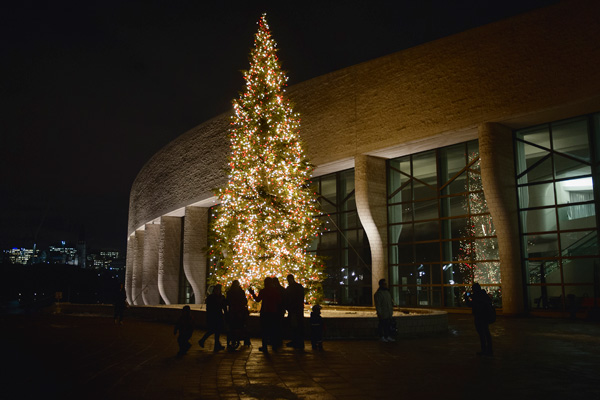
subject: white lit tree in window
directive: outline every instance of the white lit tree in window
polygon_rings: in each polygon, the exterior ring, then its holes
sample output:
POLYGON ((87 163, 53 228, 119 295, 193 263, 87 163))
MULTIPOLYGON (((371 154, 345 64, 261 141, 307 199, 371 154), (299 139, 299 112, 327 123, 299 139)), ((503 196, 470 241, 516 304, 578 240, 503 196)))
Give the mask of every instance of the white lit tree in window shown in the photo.
POLYGON ((460 243, 460 252, 459 259, 464 279, 463 283, 470 284, 477 282, 481 284, 500 283, 500 270, 497 261, 490 261, 498 259, 498 249, 496 241, 488 237, 497 235, 492 221, 484 194, 480 171, 480 161, 477 154, 469 154, 469 163, 473 163, 468 170, 468 177, 465 188, 468 192, 468 198, 463 205, 466 211, 470 210, 470 216, 464 229, 463 234, 465 238, 460 243))
POLYGON ((317 257, 306 250, 319 232, 317 195, 309 188, 313 167, 306 156, 299 138, 299 115, 294 112, 284 90, 287 78, 281 69, 276 53, 276 44, 271 34, 264 14, 258 22, 259 29, 255 36, 254 47, 250 54, 250 69, 244 72, 245 90, 233 103, 235 113, 231 120, 230 137, 229 175, 227 185, 219 191, 220 206, 211 224, 211 244, 208 252, 211 262, 210 282, 228 285, 235 279, 239 280, 243 287, 260 287, 265 276, 276 276, 282 279, 290 273, 295 275, 297 281, 305 286, 314 300, 320 286, 323 267, 317 257))

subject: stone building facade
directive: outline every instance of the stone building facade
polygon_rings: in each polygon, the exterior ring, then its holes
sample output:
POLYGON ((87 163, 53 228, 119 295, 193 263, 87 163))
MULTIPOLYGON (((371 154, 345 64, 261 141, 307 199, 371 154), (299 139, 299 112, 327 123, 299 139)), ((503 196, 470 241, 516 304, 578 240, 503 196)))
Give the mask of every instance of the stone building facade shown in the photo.
MULTIPOLYGON (((396 301, 399 305, 450 308, 464 306, 461 299, 474 279, 483 283, 505 314, 518 314, 535 308, 565 310, 573 303, 597 296, 598 260, 596 225, 598 190, 597 183, 600 98, 600 3, 593 1, 567 1, 324 75, 290 87, 288 93, 302 119, 300 134, 315 169, 314 175, 321 195, 335 217, 328 229, 337 242, 321 240, 311 250, 329 252, 327 301, 345 304, 368 304, 380 278, 388 278, 396 301), (534 202, 543 188, 546 200, 534 202), (535 218, 553 218, 542 224, 535 218)), ((130 194, 126 287, 130 304, 203 302, 206 288, 206 255, 209 208, 217 203, 212 190, 226 184, 225 168, 229 145, 227 132, 230 115, 224 113, 179 136, 150 159, 137 176, 130 194)))

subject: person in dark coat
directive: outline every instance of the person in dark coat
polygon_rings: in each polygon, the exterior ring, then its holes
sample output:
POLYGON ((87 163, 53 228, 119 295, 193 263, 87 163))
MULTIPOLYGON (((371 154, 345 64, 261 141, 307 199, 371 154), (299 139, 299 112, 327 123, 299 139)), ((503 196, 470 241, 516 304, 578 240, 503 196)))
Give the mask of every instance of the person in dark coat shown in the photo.
POLYGON ((491 299, 487 293, 478 283, 474 283, 472 287, 472 293, 470 302, 471 304, 475 327, 480 339, 481 351, 476 353, 478 355, 491 356, 493 355, 491 335, 489 329, 489 324, 490 312, 492 309, 491 299))
POLYGON ((271 344, 273 351, 278 351, 278 340, 276 336, 278 327, 280 311, 282 300, 280 292, 275 286, 273 279, 267 276, 264 280, 264 288, 262 288, 257 296, 251 287, 249 291, 255 301, 260 302, 262 301, 260 312, 260 316, 262 339, 262 345, 259 349, 260 352, 268 353, 267 345, 271 344))
POLYGON ((127 298, 125 289, 123 284, 120 284, 120 287, 115 299, 114 306, 114 323, 117 324, 117 323, 122 324, 124 311, 127 306, 127 298))
POLYGON ((227 292, 226 302, 227 304, 227 316, 229 327, 227 339, 227 346, 228 350, 234 350, 239 346, 239 342, 243 339, 246 346, 250 345, 249 337, 246 331, 246 326, 248 314, 248 302, 244 290, 242 289, 238 280, 234 280, 230 288, 227 292))
POLYGON ((304 349, 304 287, 295 281, 294 275, 290 274, 287 276, 288 286, 285 291, 285 300, 288 313, 288 319, 291 332, 291 341, 286 345, 300 350, 304 349))
POLYGON ((221 292, 221 284, 214 285, 213 291, 206 299, 206 309, 207 331, 203 337, 199 340, 198 344, 203 347, 206 340, 209 336, 214 334, 214 346, 213 351, 217 352, 224 349, 219 340, 220 335, 223 331, 224 327, 224 313, 226 310, 226 301, 221 292))
POLYGON ((384 342, 393 342, 396 340, 392 337, 393 311, 393 301, 385 279, 379 279, 379 287, 374 296, 374 301, 377 314, 379 321, 380 340, 384 342))
POLYGON ((278 319, 276 324, 275 324, 273 336, 274 344, 279 349, 282 345, 283 339, 284 323, 286 308, 285 300, 286 292, 285 288, 281 284, 277 276, 272 277, 272 282, 274 286, 278 291, 280 296, 280 301, 278 307, 278 319))
POLYGON ((183 307, 181 316, 176 323, 174 329, 174 334, 180 333, 177 339, 179 347, 179 351, 177 355, 180 356, 184 355, 188 351, 191 346, 189 341, 193 333, 193 320, 190 307, 186 305, 183 307))
POLYGON ((313 350, 323 350, 323 335, 324 327, 323 320, 321 314, 321 305, 315 305, 312 307, 312 311, 310 315, 310 326, 311 344, 313 350))

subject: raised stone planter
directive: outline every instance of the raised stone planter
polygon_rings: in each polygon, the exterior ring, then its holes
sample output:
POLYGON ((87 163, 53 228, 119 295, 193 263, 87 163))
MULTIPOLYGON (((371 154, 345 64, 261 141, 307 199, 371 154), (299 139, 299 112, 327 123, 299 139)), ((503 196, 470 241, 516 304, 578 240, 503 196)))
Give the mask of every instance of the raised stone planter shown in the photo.
MULTIPOLYGON (((325 306, 321 312, 325 326, 324 335, 325 339, 377 339, 378 320, 374 308, 370 307, 357 307, 325 306)), ((409 337, 445 333, 448 329, 448 321, 447 312, 443 311, 426 309, 397 308, 394 313, 399 337, 409 337)), ((161 306, 131 306, 125 312, 125 318, 136 318, 165 323, 174 323, 180 315, 183 305, 161 306)), ((109 305, 92 305, 61 303, 61 312, 67 314, 90 314, 113 317, 113 308, 109 305)), ((190 305, 194 318, 199 328, 205 328, 206 319, 204 305, 190 305)), ((258 313, 251 313, 248 322, 248 331, 253 336, 260 336, 260 318, 258 313)), ((305 336, 307 340, 310 336, 310 310, 305 308, 305 336)))
MULTIPOLYGON (((327 307, 322 310, 325 326, 325 337, 329 339, 343 338, 348 339, 370 339, 377 338, 378 326, 378 320, 374 309, 362 307, 327 307)), ((447 333, 448 327, 447 312, 443 311, 424 309, 413 309, 403 308, 394 310, 394 318, 396 322, 399 337, 408 337, 429 334, 447 333)))

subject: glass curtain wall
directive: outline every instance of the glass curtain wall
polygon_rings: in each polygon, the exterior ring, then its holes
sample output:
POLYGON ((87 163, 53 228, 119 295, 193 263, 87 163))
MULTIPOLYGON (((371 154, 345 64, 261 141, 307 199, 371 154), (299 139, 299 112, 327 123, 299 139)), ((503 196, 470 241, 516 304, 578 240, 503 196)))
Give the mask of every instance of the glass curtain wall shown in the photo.
POLYGON ((600 113, 520 130, 515 133, 516 166, 519 206, 519 212, 525 279, 528 291, 528 300, 530 309, 574 310, 587 298, 597 297, 599 265, 598 261, 597 204, 598 188, 593 184, 598 178, 598 141, 599 135, 598 126, 600 113))
POLYGON ((357 214, 355 198, 354 179, 354 169, 318 177, 312 179, 315 190, 318 194, 322 212, 320 218, 323 223, 322 233, 312 244, 310 250, 315 252, 324 259, 326 267, 323 285, 325 303, 347 305, 371 305, 371 257, 369 244, 357 214))
POLYGON ((460 307, 466 305, 464 297, 474 281, 478 282, 492 295, 496 306, 501 306, 501 293, 497 238, 484 195, 481 180, 478 143, 477 140, 389 160, 387 168, 388 174, 388 225, 390 286, 394 300, 397 305, 415 307, 460 307))

